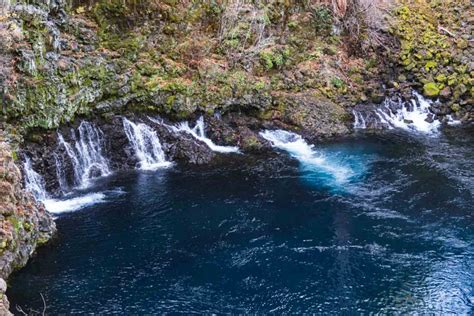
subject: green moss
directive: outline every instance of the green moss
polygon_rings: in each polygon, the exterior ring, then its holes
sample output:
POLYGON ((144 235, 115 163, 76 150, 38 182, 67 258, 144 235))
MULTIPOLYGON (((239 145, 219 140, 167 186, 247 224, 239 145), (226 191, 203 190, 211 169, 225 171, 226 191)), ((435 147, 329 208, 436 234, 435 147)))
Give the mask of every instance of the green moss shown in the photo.
POLYGON ((335 77, 331 79, 331 83, 334 87, 338 88, 342 88, 345 84, 344 81, 337 77, 335 77))
POLYGON ((447 76, 443 74, 438 74, 440 75, 436 76, 436 81, 443 83, 447 81, 447 76))
POLYGON ((425 64, 425 68, 428 72, 429 71, 437 67, 438 65, 438 63, 434 61, 429 61, 425 64))
POLYGON ((453 101, 459 101, 465 97, 472 86, 472 74, 467 73, 468 66, 465 60, 452 57, 466 54, 462 51, 467 48, 461 36, 453 38, 438 30, 438 25, 442 25, 448 29, 457 29, 460 34, 466 29, 459 24, 461 20, 459 12, 463 12, 462 6, 468 7, 466 3, 458 3, 431 1, 418 1, 400 0, 401 5, 396 11, 397 23, 392 32, 400 39, 401 49, 399 54, 400 64, 404 66, 405 70, 411 73, 417 82, 424 84, 424 93, 428 96, 437 96, 446 84, 450 86, 454 92, 452 96, 453 101), (465 85, 465 89, 460 85, 465 85))
POLYGON ((311 12, 311 22, 315 32, 319 35, 324 35, 326 36, 330 34, 332 29, 333 23, 333 17, 332 13, 330 9, 324 6, 314 6, 311 12))
POLYGON ((425 84, 423 89, 425 96, 431 97, 438 96, 440 92, 440 90, 436 83, 431 82, 425 84))
POLYGON ((264 66, 266 70, 276 69, 280 69, 288 63, 290 55, 290 48, 274 48, 260 51, 259 55, 260 59, 260 63, 264 66))
POLYGON ((16 234, 18 234, 20 230, 21 230, 23 226, 23 222, 16 217, 14 216, 10 216, 9 219, 10 223, 12 224, 13 228, 14 229, 16 234))
POLYGON ((43 245, 46 244, 49 240, 49 238, 40 236, 37 241, 38 246, 39 245, 43 245))
POLYGON ((254 85, 255 90, 259 91, 265 89, 266 85, 264 81, 257 81, 254 85))
POLYGON ((32 230, 33 226, 34 225, 28 222, 24 222, 23 226, 26 231, 30 232, 32 230))
MULTIPOLYGON (((242 147, 246 149, 253 149, 260 148, 261 146, 261 144, 257 137, 253 136, 247 137, 245 137, 242 141, 242 147)), ((234 140, 230 140, 229 142, 230 142, 234 140)))
POLYGON ((455 111, 453 112, 458 112, 460 109, 460 105, 458 104, 452 104, 451 106, 451 110, 455 111))

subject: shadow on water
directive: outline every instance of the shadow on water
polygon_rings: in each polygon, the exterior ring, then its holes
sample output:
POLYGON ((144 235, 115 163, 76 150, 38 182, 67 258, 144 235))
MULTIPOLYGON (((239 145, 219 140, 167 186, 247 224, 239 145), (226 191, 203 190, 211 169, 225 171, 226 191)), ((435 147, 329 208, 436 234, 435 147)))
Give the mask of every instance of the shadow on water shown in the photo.
POLYGON ((73 212, 58 214, 59 237, 54 244, 40 250, 27 266, 12 277, 8 293, 11 304, 38 310, 42 308, 41 293, 45 296, 50 314, 88 313, 148 314, 168 312, 229 313, 271 312, 290 313, 314 312, 327 313, 472 313, 474 296, 474 230, 472 208, 474 134, 468 129, 449 129, 436 138, 393 133, 387 134, 362 134, 343 142, 314 145, 303 163, 300 156, 283 151, 257 159, 238 155, 207 166, 176 166, 165 170, 120 173, 100 181, 87 193, 102 192, 106 196, 104 201, 73 212), (333 166, 343 167, 342 179, 334 174, 333 166), (321 156, 327 165, 307 163, 321 156))

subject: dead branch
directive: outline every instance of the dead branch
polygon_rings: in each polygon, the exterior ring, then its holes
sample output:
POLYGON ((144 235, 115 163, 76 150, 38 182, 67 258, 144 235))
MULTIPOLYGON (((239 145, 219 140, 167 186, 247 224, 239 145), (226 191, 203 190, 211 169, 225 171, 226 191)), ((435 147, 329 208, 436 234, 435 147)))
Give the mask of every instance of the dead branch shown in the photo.
POLYGON ((439 32, 443 32, 452 37, 457 37, 457 35, 451 32, 447 29, 441 26, 438 26, 438 30, 439 32))

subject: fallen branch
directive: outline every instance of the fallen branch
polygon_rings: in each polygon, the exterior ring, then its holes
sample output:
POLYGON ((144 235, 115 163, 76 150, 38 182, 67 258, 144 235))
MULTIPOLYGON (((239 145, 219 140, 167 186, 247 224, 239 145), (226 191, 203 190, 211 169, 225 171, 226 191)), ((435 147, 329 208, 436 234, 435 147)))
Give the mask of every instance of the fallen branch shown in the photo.
POLYGON ((451 32, 447 29, 441 26, 438 26, 438 31, 439 31, 443 32, 452 37, 457 37, 456 34, 455 34, 451 32))
POLYGON ((40 293, 40 295, 42 299, 43 303, 43 307, 42 316, 45 316, 46 308, 46 302, 42 293, 40 293))

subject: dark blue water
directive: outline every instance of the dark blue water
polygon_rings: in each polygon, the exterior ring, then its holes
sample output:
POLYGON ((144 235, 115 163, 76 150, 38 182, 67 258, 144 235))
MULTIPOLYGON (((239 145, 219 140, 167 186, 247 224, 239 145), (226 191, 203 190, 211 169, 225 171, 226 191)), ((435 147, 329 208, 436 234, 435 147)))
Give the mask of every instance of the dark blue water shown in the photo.
POLYGON ((166 312, 231 313, 265 312, 290 313, 308 312, 335 313, 356 313, 421 312, 472 314, 474 306, 474 169, 474 130, 453 129, 435 137, 398 134, 363 136, 333 144, 315 147, 330 161, 330 168, 318 168, 299 161, 283 151, 257 157, 230 155, 212 165, 201 167, 176 166, 166 170, 119 174, 99 182, 93 190, 111 192, 104 201, 75 212, 58 215, 59 237, 54 244, 40 250, 25 268, 12 277, 8 294, 13 306, 41 311, 43 307, 40 293, 44 296, 49 314, 89 313, 104 314, 150 314, 166 312), (351 173, 342 182, 330 173, 338 166, 351 173))

